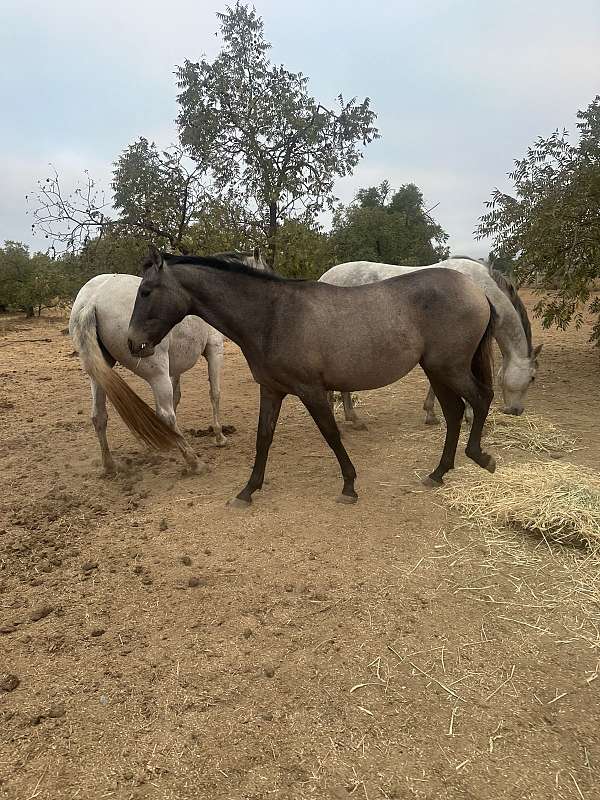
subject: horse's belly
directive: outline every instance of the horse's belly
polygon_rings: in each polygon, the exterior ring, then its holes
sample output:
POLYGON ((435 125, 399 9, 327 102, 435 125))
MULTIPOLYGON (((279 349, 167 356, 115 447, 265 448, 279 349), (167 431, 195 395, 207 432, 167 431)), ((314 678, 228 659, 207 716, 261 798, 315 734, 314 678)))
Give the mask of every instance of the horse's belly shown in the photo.
POLYGON ((359 391, 380 388, 396 382, 410 372, 418 364, 418 359, 415 355, 409 356, 408 355, 390 360, 383 359, 370 361, 358 359, 347 365, 342 369, 337 365, 326 377, 327 388, 340 391, 359 391))

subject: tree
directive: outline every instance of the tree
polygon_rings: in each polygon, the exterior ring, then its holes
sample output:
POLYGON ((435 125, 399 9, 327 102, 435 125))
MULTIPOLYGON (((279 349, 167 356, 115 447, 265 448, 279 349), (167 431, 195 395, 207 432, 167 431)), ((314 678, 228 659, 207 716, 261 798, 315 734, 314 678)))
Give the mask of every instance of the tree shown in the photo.
POLYGON ((38 183, 33 229, 39 228, 46 238, 63 245, 70 251, 77 250, 95 237, 124 235, 151 238, 160 245, 187 253, 186 238, 191 224, 201 213, 210 199, 204 183, 204 172, 187 157, 181 147, 175 146, 162 151, 142 137, 124 150, 115 164, 111 186, 113 195, 110 201, 87 172, 84 184, 70 193, 66 193, 57 172, 38 183))
POLYGON ((581 324, 585 307, 598 316, 591 338, 600 346, 600 299, 591 299, 595 283, 600 276, 600 95, 586 109, 578 112, 579 144, 571 144, 567 130, 557 131, 547 138, 539 137, 523 158, 515 161, 515 168, 508 174, 515 187, 511 195, 495 189, 486 205, 489 210, 480 218, 476 231, 477 238, 492 237, 496 251, 515 260, 517 276, 523 281, 534 281, 539 290, 545 292, 535 308, 547 328, 553 324, 562 329, 572 323, 581 324))
POLYGON ((496 270, 511 278, 514 276, 515 268, 515 260, 511 257, 502 254, 498 254, 490 250, 487 261, 491 267, 496 270))
POLYGON ((279 227, 275 241, 276 251, 276 261, 279 266, 279 272, 287 277, 294 278, 317 279, 330 267, 336 263, 335 254, 331 237, 315 225, 311 226, 295 220, 286 220, 279 227))
POLYGON ((41 253, 31 255, 26 245, 12 241, 6 241, 4 247, 0 249, 0 305, 16 308, 25 311, 28 317, 32 317, 36 308, 39 316, 43 307, 53 305, 64 293, 65 282, 64 273, 60 263, 41 253))
POLYGON ((196 161, 210 171, 218 190, 229 190, 245 203, 263 228, 274 261, 277 228, 284 220, 293 219, 311 224, 319 212, 333 203, 332 191, 335 178, 349 174, 361 156, 361 148, 378 136, 368 98, 360 102, 338 96, 336 110, 327 108, 308 95, 308 79, 301 73, 293 73, 281 66, 274 66, 268 59, 270 44, 264 39, 263 22, 249 6, 239 3, 218 15, 223 47, 212 63, 205 59, 196 63, 187 60, 177 71, 180 110, 178 121, 181 141, 196 161))
POLYGON ((386 180, 380 185, 359 190, 351 206, 338 208, 334 215, 332 235, 338 261, 365 260, 394 264, 413 265, 427 265, 448 257, 449 251, 445 244, 449 237, 425 208, 422 192, 413 184, 404 185, 390 197, 390 184, 386 180))

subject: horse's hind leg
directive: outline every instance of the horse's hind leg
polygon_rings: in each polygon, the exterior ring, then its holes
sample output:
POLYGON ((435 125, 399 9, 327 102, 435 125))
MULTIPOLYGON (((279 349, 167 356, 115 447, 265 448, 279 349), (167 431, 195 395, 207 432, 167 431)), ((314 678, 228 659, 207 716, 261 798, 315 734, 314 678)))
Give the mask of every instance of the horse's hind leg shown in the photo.
POLYGON ((174 411, 176 412, 181 399, 180 376, 172 376, 171 378, 173 390, 173 403, 174 411))
POLYGON ((314 390, 309 393, 298 395, 315 421, 321 433, 335 454, 340 466, 344 482, 342 493, 338 498, 338 502, 355 503, 358 497, 354 487, 354 482, 356 478, 356 471, 342 443, 340 433, 328 402, 326 393, 314 390))
POLYGON ((496 462, 492 455, 481 450, 481 436, 493 397, 493 390, 475 379, 474 375, 470 374, 465 378, 457 379, 452 381, 452 388, 459 393, 472 408, 473 414, 473 420, 469 437, 465 451, 466 455, 483 468, 491 472, 495 472, 496 462))
POLYGON ((440 422, 434 410, 435 406, 435 393, 430 383, 429 390, 423 405, 423 409, 426 413, 425 424, 432 425, 438 425, 440 422))
POLYGON ((197 458, 191 447, 187 443, 177 425, 174 404, 174 390, 172 381, 167 373, 162 373, 152 378, 151 387, 155 401, 156 412, 159 417, 180 436, 179 448, 188 465, 192 471, 203 471, 207 468, 203 463, 199 463, 197 458))
POLYGON ((222 346, 208 344, 204 352, 204 356, 207 362, 209 375, 209 392, 213 415, 213 431, 215 438, 216 445, 222 447, 226 445, 227 439, 223 434, 219 416, 220 400, 220 384, 223 361, 223 351, 222 346))
POLYGON ((108 416, 106 402, 106 394, 103 388, 92 378, 90 378, 91 382, 92 406, 92 420, 100 445, 103 468, 106 475, 112 475, 116 473, 116 466, 110 451, 106 434, 108 416))
POLYGON ((247 507, 252 501, 252 493, 262 488, 268 455, 283 400, 285 395, 274 392, 261 385, 260 390, 260 407, 257 431, 255 461, 251 475, 244 489, 227 504, 233 507, 247 507))
POLYGON ((355 430, 368 430, 367 426, 357 415, 353 405, 352 395, 348 392, 342 392, 342 397, 346 421, 352 424, 355 430))
POLYGON ((443 381, 428 374, 432 389, 439 400, 446 422, 447 429, 443 451, 438 467, 422 482, 427 486, 440 486, 443 482, 443 476, 454 467, 455 456, 460 434, 461 424, 465 406, 461 397, 443 381))
POLYGON ((485 423, 493 397, 493 391, 484 386, 476 386, 474 395, 468 399, 473 409, 473 419, 469 437, 465 451, 467 456, 480 466, 492 473, 496 470, 496 462, 493 456, 481 449, 481 437, 485 423))

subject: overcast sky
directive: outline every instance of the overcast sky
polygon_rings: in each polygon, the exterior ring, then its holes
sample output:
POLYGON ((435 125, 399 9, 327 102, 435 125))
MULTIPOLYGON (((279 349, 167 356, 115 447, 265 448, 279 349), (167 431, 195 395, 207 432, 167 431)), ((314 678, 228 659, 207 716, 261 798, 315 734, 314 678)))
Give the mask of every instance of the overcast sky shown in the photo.
MULTIPOLYGON (((337 194, 344 201, 351 200, 357 188, 389 180, 393 186, 414 181, 422 190, 429 205, 439 204, 433 213, 449 234, 452 252, 485 255, 489 246, 473 241, 472 231, 493 186, 506 186, 505 174, 536 136, 548 134, 558 126, 574 129, 576 110, 586 107, 600 90, 600 0, 394 0, 257 0, 255 5, 264 22, 273 61, 310 76, 310 92, 323 103, 331 103, 336 95, 370 97, 382 138, 368 147, 353 176, 338 183, 337 194)), ((0 0, 0 240, 16 239, 44 249, 45 241, 31 238, 25 196, 53 163, 64 178, 72 180, 86 168, 107 185, 112 163, 125 146, 142 135, 164 146, 175 138, 176 92, 173 70, 176 65, 218 52, 216 11, 225 5, 211 0, 51 0, 0 0)))

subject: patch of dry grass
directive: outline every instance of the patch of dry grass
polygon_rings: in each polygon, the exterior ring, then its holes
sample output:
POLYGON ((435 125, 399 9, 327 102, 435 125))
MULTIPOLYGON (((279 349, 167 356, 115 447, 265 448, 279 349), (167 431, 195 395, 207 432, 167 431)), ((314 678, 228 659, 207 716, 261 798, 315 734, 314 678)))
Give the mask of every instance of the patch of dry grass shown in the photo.
POLYGON ((561 544, 571 543, 584 544, 592 550, 600 552, 600 475, 595 471, 568 463, 539 461, 505 466, 493 476, 473 483, 471 471, 462 470, 464 478, 453 482, 442 494, 450 506, 458 510, 466 519, 489 525, 508 525, 528 531, 561 544))
POLYGON ((502 448, 509 448, 514 447, 540 455, 551 455, 557 453, 569 453, 577 450, 577 438, 571 436, 540 415, 532 414, 525 414, 519 417, 507 415, 499 412, 494 412, 489 415, 487 423, 486 442, 502 448))

